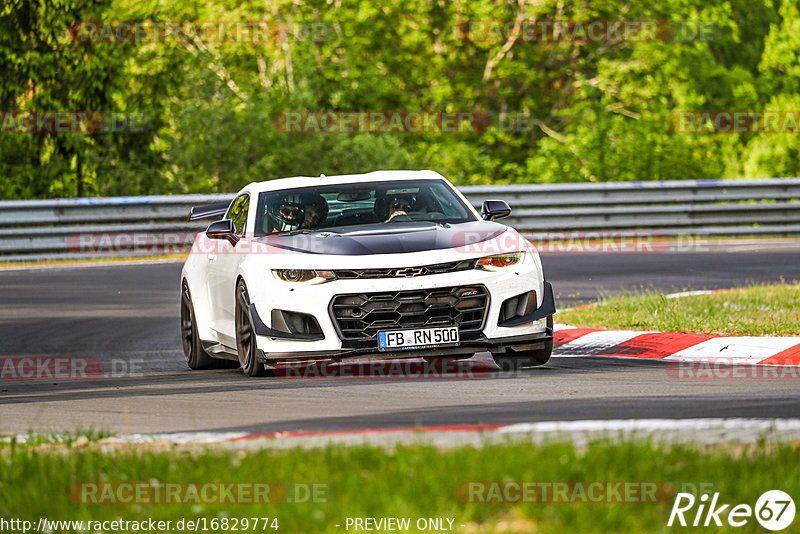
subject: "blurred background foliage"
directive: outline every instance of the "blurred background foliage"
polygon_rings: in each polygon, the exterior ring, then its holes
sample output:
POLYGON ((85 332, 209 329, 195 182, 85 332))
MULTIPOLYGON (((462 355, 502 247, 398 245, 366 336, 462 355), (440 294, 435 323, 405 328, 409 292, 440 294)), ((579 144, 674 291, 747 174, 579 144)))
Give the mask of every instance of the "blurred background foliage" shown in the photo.
POLYGON ((655 3, 611 0, 4 0, 0 13, 0 111, 89 110, 138 114, 142 119, 135 130, 123 133, 67 134, 0 134, 0 199, 234 191, 249 182, 295 175, 335 174, 397 168, 431 168, 461 184, 691 179, 798 176, 800 139, 797 134, 753 133, 722 134, 682 133, 670 128, 670 116, 677 110, 800 111, 800 11, 796 0, 663 0, 655 3), (284 111, 479 111, 491 114, 492 124, 480 133, 400 134, 288 134, 275 129, 275 116, 284 111), (84 42, 71 38, 69 28, 78 21, 256 21, 279 21, 288 31, 261 42, 222 43, 196 40, 132 43, 84 42), (610 20, 659 21, 659 41, 590 42, 513 40, 511 31, 489 40, 464 28, 516 20, 610 20))

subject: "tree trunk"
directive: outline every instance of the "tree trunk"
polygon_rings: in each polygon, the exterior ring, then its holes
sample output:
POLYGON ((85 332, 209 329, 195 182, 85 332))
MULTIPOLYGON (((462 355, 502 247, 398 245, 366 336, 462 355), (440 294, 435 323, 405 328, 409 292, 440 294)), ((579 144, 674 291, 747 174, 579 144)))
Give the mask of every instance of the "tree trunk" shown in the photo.
POLYGON ((84 197, 84 187, 83 174, 82 163, 79 155, 76 158, 76 179, 77 193, 77 197, 84 197))

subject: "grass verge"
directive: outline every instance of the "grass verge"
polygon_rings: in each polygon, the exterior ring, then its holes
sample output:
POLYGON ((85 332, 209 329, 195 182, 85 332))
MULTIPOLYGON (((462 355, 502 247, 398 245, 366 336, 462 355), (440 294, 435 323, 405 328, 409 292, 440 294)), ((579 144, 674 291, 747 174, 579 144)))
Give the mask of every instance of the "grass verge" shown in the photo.
POLYGON ((729 290, 711 294, 667 299, 663 294, 651 293, 606 297, 593 306, 575 309, 557 314, 557 322, 578 326, 611 329, 649 330, 719 335, 786 336, 800 336, 800 282, 769 285, 757 285, 729 290))
MULTIPOLYGON (((455 532, 664 532, 676 491, 688 491, 700 497, 697 488, 720 493, 720 502, 754 504, 761 493, 776 488, 800 496, 800 469, 798 444, 703 447, 653 445, 641 442, 597 443, 578 449, 569 444, 532 445, 524 444, 489 445, 481 448, 465 447, 444 450, 422 445, 387 450, 367 447, 249 451, 210 449, 182 452, 144 448, 104 451, 101 445, 47 447, 18 444, 0 450, 0 517, 28 519, 36 524, 42 516, 51 520, 169 520, 205 518, 210 531, 231 531, 211 526, 211 519, 257 517, 277 518, 280 532, 345 532, 347 517, 410 517, 413 525, 418 518, 454 518, 455 532), (174 504, 139 502, 88 504, 81 501, 80 484, 127 482, 200 484, 208 482, 282 483, 288 499, 278 504, 218 504, 197 502, 182 490, 181 496, 186 502, 174 504), (464 482, 493 481, 584 482, 584 488, 592 481, 669 483, 673 493, 661 493, 646 502, 465 502, 464 482), (297 502, 314 483, 318 489, 316 501, 297 502)), ((714 528, 718 531, 755 532, 758 526, 753 518, 743 529, 714 528)), ((114 490, 112 502, 132 494, 114 490)), ((257 532, 276 532, 259 524, 257 532)))

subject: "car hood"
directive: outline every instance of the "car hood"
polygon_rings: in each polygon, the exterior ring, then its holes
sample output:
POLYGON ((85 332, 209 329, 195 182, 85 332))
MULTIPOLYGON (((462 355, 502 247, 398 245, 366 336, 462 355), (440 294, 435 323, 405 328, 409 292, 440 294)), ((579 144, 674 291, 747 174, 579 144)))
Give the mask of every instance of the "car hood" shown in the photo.
POLYGON ((462 247, 492 239, 509 229, 501 224, 488 221, 473 221, 459 224, 441 224, 429 222, 409 222, 353 226, 329 230, 312 231, 291 235, 262 236, 254 240, 266 245, 302 253, 333 255, 360 255, 406 253, 462 247))

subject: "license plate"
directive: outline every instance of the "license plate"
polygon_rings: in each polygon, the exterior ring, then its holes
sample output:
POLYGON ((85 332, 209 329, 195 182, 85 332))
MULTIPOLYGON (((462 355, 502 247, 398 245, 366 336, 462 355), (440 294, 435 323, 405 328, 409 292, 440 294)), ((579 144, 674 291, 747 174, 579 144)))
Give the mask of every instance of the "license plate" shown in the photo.
POLYGON ((378 347, 380 351, 399 349, 404 350, 431 347, 437 347, 447 345, 458 345, 459 341, 459 332, 457 327, 453 326, 451 327, 425 328, 421 329, 386 331, 382 331, 378 332, 378 347))

